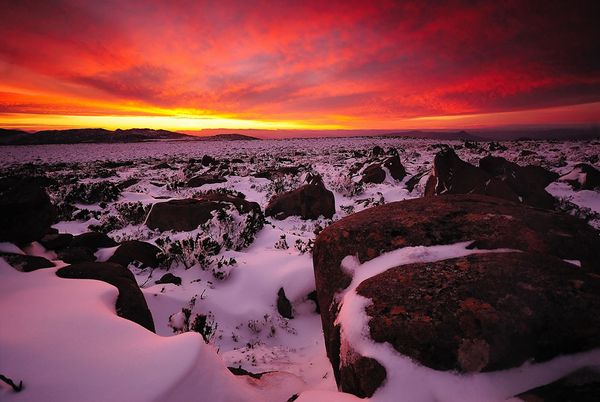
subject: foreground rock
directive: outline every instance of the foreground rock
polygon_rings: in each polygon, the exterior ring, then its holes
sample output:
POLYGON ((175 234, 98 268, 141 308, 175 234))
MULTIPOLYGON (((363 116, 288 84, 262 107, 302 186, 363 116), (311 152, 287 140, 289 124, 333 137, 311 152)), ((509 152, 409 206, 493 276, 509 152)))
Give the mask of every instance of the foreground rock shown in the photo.
POLYGON ((522 203, 535 207, 551 209, 555 203, 554 198, 543 189, 553 181, 557 179, 558 175, 538 166, 528 166, 522 167, 503 158, 490 156, 480 159, 479 168, 461 160, 451 148, 446 148, 437 153, 434 159, 434 170, 426 185, 425 196, 448 194, 482 194, 522 203))
POLYGON ((273 218, 281 220, 291 216, 299 216, 303 219, 317 219, 320 215, 330 219, 335 213, 335 199, 333 193, 325 188, 321 183, 316 184, 307 184, 295 190, 275 196, 269 203, 265 210, 265 215, 275 217, 273 218))
POLYGON ((45 191, 37 184, 24 178, 9 177, 0 179, 0 241, 7 241, 19 244, 25 244, 40 239, 48 230, 56 218, 56 211, 45 191))
POLYGON ((240 213, 245 214, 252 212, 256 213, 260 213, 260 207, 257 203, 248 201, 240 197, 224 194, 212 193, 193 199, 183 199, 175 200, 154 204, 149 214, 146 224, 150 229, 157 229, 161 231, 171 230, 178 231, 190 231, 195 229, 200 225, 205 223, 212 218, 213 212, 226 209, 232 206, 240 213))
POLYGON ((106 262, 102 263, 90 262, 75 264, 60 269, 55 273, 61 278, 84 279, 91 279, 100 280, 117 287, 119 294, 116 303, 116 311, 119 316, 134 322, 155 333, 153 318, 142 293, 138 286, 134 276, 129 270, 118 264, 106 262))
POLYGON ((37 256, 9 253, 4 253, 0 252, 0 258, 4 259, 7 263, 17 270, 23 272, 31 272, 40 269, 54 267, 53 263, 45 258, 37 256))
MULTIPOLYGON (((484 291, 483 283, 487 280, 478 273, 497 270, 507 276, 493 291, 499 293, 474 298, 473 310, 484 315, 488 306, 501 300, 516 308, 514 320, 522 319, 517 328, 523 328, 524 350, 505 350, 502 345, 513 334, 507 319, 505 327, 494 327, 498 341, 474 335, 462 347, 464 352, 460 362, 447 356, 460 349, 462 343, 453 338, 462 339, 461 326, 477 321, 472 317, 463 322, 456 309, 443 318, 441 309, 435 317, 414 315, 415 328, 413 337, 443 343, 447 355, 428 351, 426 344, 412 344, 405 333, 396 332, 389 341, 394 344, 396 337, 403 352, 428 365, 442 369, 456 368, 465 371, 490 370, 513 365, 527 357, 544 360, 558 353, 572 353, 574 349, 585 350, 593 340, 580 341, 580 346, 567 346, 558 327, 550 329, 546 339, 534 328, 545 308, 555 308, 561 312, 582 310, 579 315, 565 315, 574 321, 570 330, 585 335, 585 330, 575 322, 587 322, 586 313, 579 303, 587 297, 571 299, 560 307, 560 298, 556 299, 556 305, 546 304, 543 298, 554 291, 581 294, 597 288, 597 276, 600 271, 597 262, 600 258, 600 239, 597 232, 584 222, 565 214, 525 207, 510 201, 475 194, 471 195, 451 195, 392 203, 353 214, 326 228, 316 239, 313 255, 316 284, 327 350, 338 384, 343 390, 362 396, 370 396, 385 378, 385 371, 377 361, 359 356, 352 358, 353 364, 340 367, 341 344, 339 326, 334 324, 338 310, 336 295, 350 284, 351 276, 339 267, 345 256, 356 255, 362 264, 385 252, 408 246, 427 246, 472 241, 472 247, 484 249, 510 248, 527 252, 522 258, 502 256, 495 260, 480 260, 446 265, 421 267, 424 284, 429 280, 434 297, 409 301, 395 299, 399 277, 378 281, 379 291, 364 287, 365 294, 381 297, 375 305, 390 307, 390 311, 372 312, 374 318, 391 327, 400 325, 410 303, 421 303, 424 310, 439 297, 447 307, 460 306, 467 297, 459 292, 462 281, 472 280, 475 291, 484 291), (539 296, 532 295, 522 306, 510 296, 525 291, 531 286, 538 290, 539 296), (438 339, 432 339, 432 326, 436 319, 449 331, 438 339), (453 273, 443 281, 459 280, 452 287, 446 287, 436 273, 437 268, 453 273), (581 261, 581 268, 565 263, 561 259, 581 261), (535 344, 548 345, 545 352, 535 350, 535 344), (519 268, 536 276, 518 275, 519 268), (454 272, 463 266, 466 273, 454 272), (545 264, 538 267, 536 257, 545 264), (526 315, 526 307, 531 309, 531 316, 526 315), (450 292, 447 300, 442 292, 450 292), (547 273, 542 272, 549 266, 547 273)), ((475 323, 472 335, 478 330, 475 323)), ((470 306, 468 301, 461 308, 470 306)))
POLYGON ((201 176, 196 176, 190 179, 187 183, 187 187, 200 187, 204 185, 209 184, 222 183, 228 181, 224 177, 212 175, 199 175, 201 176))

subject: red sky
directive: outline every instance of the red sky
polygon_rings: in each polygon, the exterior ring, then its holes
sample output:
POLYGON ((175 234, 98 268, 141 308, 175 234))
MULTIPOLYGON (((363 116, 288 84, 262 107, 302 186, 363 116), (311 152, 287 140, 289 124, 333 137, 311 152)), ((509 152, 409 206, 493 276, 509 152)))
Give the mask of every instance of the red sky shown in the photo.
POLYGON ((193 130, 208 128, 246 129, 387 129, 473 127, 524 124, 598 124, 600 113, 600 11, 596 1, 325 1, 112 1, 1 1, 0 6, 0 126, 30 129, 74 127, 120 128, 141 127, 193 130))

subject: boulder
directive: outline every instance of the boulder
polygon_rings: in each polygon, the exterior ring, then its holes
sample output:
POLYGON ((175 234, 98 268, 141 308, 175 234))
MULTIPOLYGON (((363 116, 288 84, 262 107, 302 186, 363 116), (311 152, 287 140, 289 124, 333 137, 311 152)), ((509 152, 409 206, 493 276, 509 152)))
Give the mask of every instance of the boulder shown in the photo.
POLYGON ((158 280, 154 282, 157 284, 173 284, 179 286, 180 286, 182 282, 181 278, 171 273, 166 273, 158 280))
MULTIPOLYGON (((471 247, 485 249, 509 248, 534 254, 555 256, 560 259, 580 261, 582 269, 600 274, 597 262, 600 258, 600 239, 598 232, 584 222, 566 214, 527 207, 510 201, 476 194, 466 195, 448 195, 395 202, 368 209, 339 220, 322 231, 316 239, 313 254, 316 286, 328 356, 331 361, 337 381, 341 385, 340 364, 340 340, 339 327, 334 324, 338 308, 336 295, 351 283, 351 276, 340 268, 341 261, 348 255, 356 255, 361 263, 370 260, 385 252, 408 246, 427 246, 472 241, 471 247)), ((381 378, 381 369, 379 363, 356 357, 357 364, 369 368, 381 378)), ((357 382, 360 378, 351 379, 355 372, 350 369, 351 373, 346 373, 349 382, 357 382)), ((571 265, 572 272, 578 270, 571 265)))
POLYGON ((381 156, 385 153, 384 152, 383 148, 379 146, 375 146, 372 150, 372 155, 376 157, 381 156))
POLYGON ((206 184, 222 183, 228 181, 224 177, 213 175, 200 175, 192 178, 187 182, 187 187, 200 187, 206 184))
POLYGON ((370 165, 366 168, 364 170, 362 174, 362 182, 367 183, 371 183, 378 184, 383 183, 386 177, 386 172, 382 169, 380 164, 376 163, 370 165))
POLYGON ((116 250, 114 254, 107 260, 110 262, 114 262, 126 267, 132 262, 136 261, 147 267, 157 267, 159 263, 158 261, 157 254, 161 251, 158 247, 149 243, 137 240, 123 241, 116 250))
POLYGON ((38 240, 46 233, 56 218, 56 211, 44 189, 37 184, 24 178, 8 177, 0 179, 0 241, 6 241, 20 244, 24 244, 38 240))
POLYGON ((593 190, 600 187, 600 171, 590 164, 576 164, 572 171, 566 175, 560 177, 560 181, 566 181, 576 190, 593 190))
POLYGON ((67 246, 67 247, 57 250, 57 255, 58 259, 63 261, 66 263, 73 264, 83 262, 90 262, 97 261, 93 250, 87 247, 71 246, 67 246))
POLYGON ((553 172, 547 170, 539 166, 530 165, 522 167, 501 157, 487 156, 479 160, 479 167, 496 179, 500 180, 505 183, 519 196, 523 203, 532 206, 551 209, 555 205, 555 200, 550 194, 545 191, 545 187, 557 179, 559 175, 553 172))
POLYGON ((285 318, 289 319, 293 319, 293 311, 292 304, 286 296, 284 289, 280 288, 277 295, 277 309, 280 315, 285 318))
POLYGON ((429 178, 427 182, 424 195, 428 197, 445 194, 471 194, 471 193, 488 195, 512 201, 519 201, 517 194, 505 183, 497 179, 492 178, 487 172, 461 160, 451 148, 444 148, 435 155, 433 173, 429 178))
POLYGON ((7 263, 17 270, 23 272, 31 272, 40 269, 54 267, 54 265, 52 262, 45 258, 37 256, 9 253, 0 253, 0 258, 4 259, 7 263))
POLYGON ((155 333, 153 318, 142 293, 138 286, 134 276, 129 270, 118 264, 107 262, 90 262, 71 265, 57 270, 56 275, 62 278, 83 279, 93 279, 103 281, 114 286, 118 289, 119 293, 116 303, 116 311, 119 316, 134 322, 155 333))
POLYGON ((113 247, 119 244, 105 234, 98 232, 88 232, 80 235, 74 236, 69 245, 72 247, 83 247, 91 249, 95 251, 100 248, 104 248, 113 247))
POLYGON ((387 159, 383 162, 383 167, 387 168, 391 175, 395 180, 400 181, 406 176, 406 171, 400 160, 399 156, 397 154, 387 159))
POLYGON ((171 230, 178 231, 190 231, 195 229, 212 218, 212 213, 233 206, 241 213, 246 214, 252 211, 256 213, 260 213, 260 208, 258 204, 254 202, 250 202, 242 198, 224 194, 214 193, 206 194, 194 199, 186 199, 172 200, 154 204, 146 221, 146 225, 152 229, 157 229, 161 231, 171 230))
POLYGON ((73 235, 68 233, 48 233, 42 237, 39 241, 45 248, 51 250, 55 250, 63 248, 68 246, 71 242, 73 238, 73 235))
POLYGON ((317 219, 320 215, 330 219, 335 213, 335 199, 333 193, 321 185, 307 184, 298 189, 275 196, 270 201, 265 210, 265 215, 274 217, 276 219, 282 220, 290 216, 299 216, 303 219, 317 219))
POLYGON ((217 163, 215 159, 212 157, 208 155, 204 155, 201 161, 201 164, 204 166, 208 166, 213 165, 217 163))

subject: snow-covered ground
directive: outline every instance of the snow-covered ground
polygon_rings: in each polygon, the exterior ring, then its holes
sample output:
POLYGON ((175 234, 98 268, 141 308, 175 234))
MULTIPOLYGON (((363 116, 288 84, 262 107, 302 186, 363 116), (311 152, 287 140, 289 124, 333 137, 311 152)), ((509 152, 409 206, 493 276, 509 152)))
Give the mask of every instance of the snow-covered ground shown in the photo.
MULTIPOLYGON (((143 206, 170 199, 190 197, 199 190, 224 189, 239 191, 264 209, 273 194, 301 186, 303 173, 316 172, 322 176, 326 187, 334 192, 337 212, 332 219, 304 220, 294 216, 281 221, 270 218, 249 247, 236 251, 223 249, 215 258, 236 259, 221 278, 198 266, 172 265, 168 271, 182 278, 182 285, 153 283, 165 273, 167 267, 139 269, 131 266, 154 317, 157 335, 114 315, 115 288, 100 282, 64 280, 54 276, 54 268, 26 274, 11 271, 0 258, 0 306, 3 323, 0 327, 0 372, 24 381, 28 391, 15 395, 2 388, 0 398, 10 400, 220 400, 241 400, 241 395, 251 400, 283 401, 302 392, 301 401, 357 399, 337 392, 330 364, 326 357, 320 319, 308 294, 315 289, 310 246, 319 230, 347 215, 378 204, 422 196, 424 179, 410 192, 405 183, 414 175, 431 169, 438 142, 432 140, 343 138, 220 142, 160 142, 132 144, 90 144, 1 147, 0 168, 5 173, 40 173, 58 181, 59 185, 49 189, 53 200, 60 203, 74 183, 122 182, 130 177, 139 180, 112 200, 93 204, 73 203, 82 212, 77 220, 64 220, 53 226, 61 232, 78 234, 90 231, 90 225, 101 225, 125 203, 139 203, 143 206), (396 149, 408 174, 401 182, 388 175, 382 184, 359 184, 360 171, 375 145, 396 149), (200 159, 205 155, 228 162, 226 182, 190 188, 180 185, 193 175, 223 172, 189 159, 200 159), (200 335, 185 329, 185 309, 189 309, 189 316, 206 315, 208 347, 200 335), (254 177, 250 174, 282 166, 302 167, 301 172, 272 180, 254 177), (282 318, 276 308, 278 289, 283 288, 294 309, 294 319, 282 318), (273 372, 259 379, 231 376, 225 366, 243 368, 254 373, 273 372), (126 388, 126 397, 114 397, 126 388), (211 395, 213 385, 222 391, 211 395)), ((575 164, 584 162, 598 165, 599 142, 503 142, 507 149, 490 152, 522 165, 537 164, 563 175, 569 173, 575 164)), ((600 194, 596 191, 575 191, 565 182, 554 182, 546 189, 564 202, 567 210, 588 216, 593 226, 600 226, 600 194)), ((138 222, 107 231, 117 241, 137 239, 153 243, 166 236, 138 222)), ((450 141, 462 159, 475 164, 489 152, 465 147, 461 141, 450 141)), ((23 251, 52 258, 38 243, 23 251)), ((106 261, 115 250, 99 249, 96 257, 106 261)), ((194 237, 196 232, 171 234, 171 239, 194 237)))

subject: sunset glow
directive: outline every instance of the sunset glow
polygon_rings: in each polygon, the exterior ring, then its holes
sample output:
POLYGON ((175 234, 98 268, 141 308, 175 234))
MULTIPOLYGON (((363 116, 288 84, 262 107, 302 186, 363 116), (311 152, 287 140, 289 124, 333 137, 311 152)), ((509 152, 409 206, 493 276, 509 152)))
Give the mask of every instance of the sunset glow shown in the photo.
POLYGON ((476 2, 456 1, 428 7, 419 2, 291 2, 223 1, 216 4, 199 1, 94 2, 70 0, 3 2, 0 6, 0 127, 31 130, 82 127, 124 128, 145 127, 178 130, 225 129, 304 130, 437 128, 460 128, 523 124, 597 124, 600 113, 599 31, 594 12, 584 2, 573 6, 565 2, 476 2))

